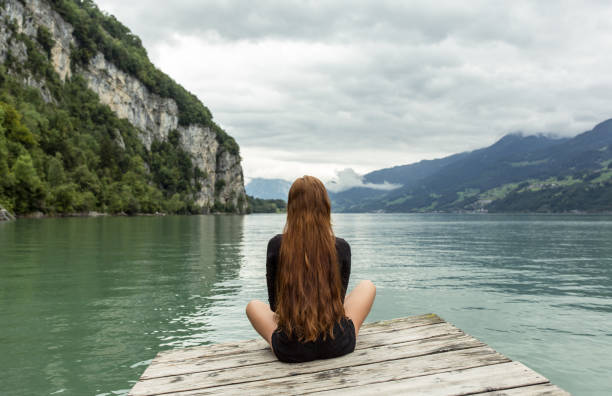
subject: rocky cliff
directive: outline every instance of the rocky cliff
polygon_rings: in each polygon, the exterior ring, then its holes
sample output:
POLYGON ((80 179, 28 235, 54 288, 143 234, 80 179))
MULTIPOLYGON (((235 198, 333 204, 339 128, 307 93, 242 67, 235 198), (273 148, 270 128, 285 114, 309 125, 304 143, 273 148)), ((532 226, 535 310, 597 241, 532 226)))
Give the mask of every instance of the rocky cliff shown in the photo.
MULTIPOLYGON (((126 119, 139 130, 139 139, 148 150, 154 140, 165 141, 171 131, 178 130, 182 148, 190 154, 193 162, 205 176, 201 183, 201 188, 196 198, 196 203, 204 208, 212 209, 215 204, 231 208, 237 212, 244 213, 247 205, 239 153, 233 153, 220 143, 216 132, 209 126, 196 123, 184 125, 180 123, 179 107, 174 99, 156 94, 137 78, 121 69, 99 52, 90 58, 86 65, 73 63, 71 54, 80 45, 75 38, 73 26, 61 17, 46 0, 3 0, 0 4, 0 60, 4 64, 9 56, 15 65, 28 61, 27 47, 23 42, 9 39, 16 32, 35 39, 43 26, 51 35, 50 59, 59 78, 63 81, 75 74, 81 74, 86 80, 87 86, 98 95, 101 102, 109 106, 118 117, 126 119)), ((53 101, 53 96, 43 80, 29 76, 23 78, 25 84, 38 88, 46 101, 53 101)))

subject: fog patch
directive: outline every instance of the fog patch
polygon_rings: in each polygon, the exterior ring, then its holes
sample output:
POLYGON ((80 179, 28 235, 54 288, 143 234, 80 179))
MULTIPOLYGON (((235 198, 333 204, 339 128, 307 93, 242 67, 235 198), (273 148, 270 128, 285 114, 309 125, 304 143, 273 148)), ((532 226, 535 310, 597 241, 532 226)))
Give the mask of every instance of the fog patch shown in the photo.
POLYGON ((336 193, 357 187, 360 187, 387 191, 402 187, 402 185, 385 182, 380 184, 372 183, 364 183, 362 176, 357 173, 351 168, 347 168, 336 172, 336 176, 325 184, 329 191, 336 193))

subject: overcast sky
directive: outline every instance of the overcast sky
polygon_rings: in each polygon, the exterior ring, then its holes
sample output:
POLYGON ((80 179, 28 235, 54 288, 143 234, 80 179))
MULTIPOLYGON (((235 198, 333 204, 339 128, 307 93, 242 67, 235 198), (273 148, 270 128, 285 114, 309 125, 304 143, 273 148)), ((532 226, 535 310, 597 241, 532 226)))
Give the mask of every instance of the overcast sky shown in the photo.
POLYGON ((293 1, 98 0, 101 9, 114 15, 140 37, 154 64, 199 97, 210 108, 216 121, 240 143, 245 177, 294 178, 308 173, 329 180, 339 171, 349 167, 362 174, 372 170, 434 158, 487 146, 509 132, 577 134, 612 116, 612 5, 607 1, 293 1))

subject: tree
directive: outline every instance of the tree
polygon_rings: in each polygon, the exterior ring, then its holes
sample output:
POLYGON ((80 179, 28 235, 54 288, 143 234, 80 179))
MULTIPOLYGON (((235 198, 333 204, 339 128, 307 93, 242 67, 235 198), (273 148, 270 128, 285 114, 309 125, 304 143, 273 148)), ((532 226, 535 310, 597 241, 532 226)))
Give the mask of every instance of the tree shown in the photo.
POLYGON ((22 154, 17 160, 12 170, 15 178, 15 184, 14 188, 16 201, 14 210, 18 213, 26 213, 40 209, 40 201, 43 195, 42 183, 33 165, 32 160, 29 154, 22 154))
POLYGON ((53 186, 59 186, 64 182, 65 178, 65 174, 61 154, 57 153, 55 157, 51 157, 48 162, 47 181, 53 186))

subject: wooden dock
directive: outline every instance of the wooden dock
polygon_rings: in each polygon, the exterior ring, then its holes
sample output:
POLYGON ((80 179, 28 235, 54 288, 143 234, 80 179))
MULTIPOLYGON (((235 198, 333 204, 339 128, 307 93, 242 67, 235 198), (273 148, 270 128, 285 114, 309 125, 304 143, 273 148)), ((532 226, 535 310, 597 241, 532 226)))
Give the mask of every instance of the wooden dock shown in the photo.
POLYGON ((433 314, 363 324, 354 352, 343 357, 295 364, 282 363, 277 360, 266 342, 260 339, 166 351, 159 353, 130 392, 131 396, 158 395, 221 395, 225 394, 260 395, 318 394, 335 395, 407 394, 412 395, 483 395, 568 396, 567 392, 550 383, 548 379, 518 362, 513 361, 433 314))

